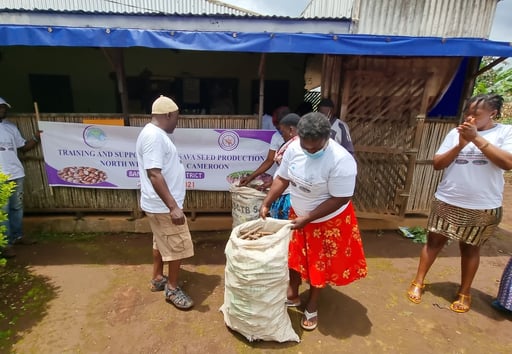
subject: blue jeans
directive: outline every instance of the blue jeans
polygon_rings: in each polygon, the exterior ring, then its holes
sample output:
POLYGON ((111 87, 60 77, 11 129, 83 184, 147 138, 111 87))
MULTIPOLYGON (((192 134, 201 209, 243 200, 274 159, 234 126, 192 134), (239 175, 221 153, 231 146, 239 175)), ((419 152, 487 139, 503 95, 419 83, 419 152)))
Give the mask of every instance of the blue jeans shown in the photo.
POLYGON ((20 178, 18 179, 12 180, 16 184, 12 194, 8 200, 6 204, 2 209, 7 215, 7 220, 2 223, 6 228, 6 232, 5 232, 9 244, 12 245, 15 241, 23 236, 23 196, 24 178, 20 178))

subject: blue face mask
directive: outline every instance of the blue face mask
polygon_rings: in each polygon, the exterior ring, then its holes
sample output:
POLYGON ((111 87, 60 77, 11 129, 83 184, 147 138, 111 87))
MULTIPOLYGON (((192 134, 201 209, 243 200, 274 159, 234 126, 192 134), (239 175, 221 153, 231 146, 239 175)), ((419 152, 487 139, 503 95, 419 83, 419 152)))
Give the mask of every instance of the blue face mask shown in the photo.
POLYGON ((323 149, 318 151, 314 153, 311 153, 303 149, 304 154, 309 158, 313 159, 317 159, 321 157, 325 152, 325 150, 323 149))
MULTIPOLYGON (((324 146, 321 150, 314 152, 316 153, 311 153, 307 151, 304 149, 302 149, 305 155, 309 158, 313 159, 317 159, 321 157, 325 153, 326 149, 326 147, 328 146, 324 146)), ((327 145, 327 142, 326 144, 327 145)))

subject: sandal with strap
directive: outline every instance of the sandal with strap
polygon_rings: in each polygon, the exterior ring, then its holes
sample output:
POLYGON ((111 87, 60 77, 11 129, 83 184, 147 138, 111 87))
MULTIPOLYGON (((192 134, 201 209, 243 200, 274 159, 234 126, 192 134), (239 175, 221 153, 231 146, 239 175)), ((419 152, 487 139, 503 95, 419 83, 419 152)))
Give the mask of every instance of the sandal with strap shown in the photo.
POLYGON ((464 313, 469 311, 470 310, 471 302, 471 296, 460 293, 457 296, 457 300, 456 300, 450 305, 450 309, 455 312, 458 313, 464 313))
POLYGON ((151 283, 150 291, 153 292, 163 291, 168 280, 169 279, 165 276, 162 276, 162 278, 163 279, 159 280, 152 279, 150 283, 151 283))
POLYGON ((177 287, 174 289, 170 289, 166 283, 165 288, 165 298, 167 302, 172 304, 179 309, 183 310, 187 310, 193 307, 194 304, 192 299, 179 287, 177 287))
POLYGON ((301 320, 301 327, 306 330, 313 330, 317 327, 318 323, 318 315, 317 311, 315 311, 311 313, 307 311, 307 309, 304 310, 304 315, 301 320), (307 321, 308 322, 312 322, 312 324, 308 325, 304 323, 307 321), (310 321, 316 317, 316 321, 310 321))
POLYGON ((416 304, 417 304, 421 303, 423 291, 424 287, 425 289, 425 284, 419 284, 414 281, 412 281, 409 288, 407 292, 407 296, 410 301, 416 304))
POLYGON ((287 299, 285 302, 286 306, 289 307, 299 307, 301 304, 301 300, 298 296, 296 299, 287 299))

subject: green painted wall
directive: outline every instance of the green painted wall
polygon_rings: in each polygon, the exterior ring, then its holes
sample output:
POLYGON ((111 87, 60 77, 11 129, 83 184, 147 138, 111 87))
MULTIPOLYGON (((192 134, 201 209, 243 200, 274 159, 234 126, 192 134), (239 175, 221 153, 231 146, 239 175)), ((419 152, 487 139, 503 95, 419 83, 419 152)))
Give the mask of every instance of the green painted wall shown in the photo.
MULTIPOLYGON (((34 111, 29 74, 48 75, 67 75, 70 79, 74 112, 85 113, 114 113, 118 111, 115 82, 112 78, 113 69, 100 48, 30 47, 0 47, 0 95, 13 105, 13 113, 26 113, 34 111)), ((124 50, 125 70, 128 77, 137 76, 147 68, 153 77, 169 78, 173 77, 212 78, 231 78, 238 79, 238 106, 240 114, 252 114, 251 95, 251 82, 258 79, 258 70, 261 54, 253 53, 201 52, 142 48, 129 48, 124 50)), ((269 80, 289 80, 289 104, 291 108, 297 107, 303 99, 305 55, 267 54, 265 78, 269 80)), ((130 103, 130 113, 142 113, 140 106, 135 102, 130 103)), ((49 88, 46 94, 52 95, 55 89, 49 88)))

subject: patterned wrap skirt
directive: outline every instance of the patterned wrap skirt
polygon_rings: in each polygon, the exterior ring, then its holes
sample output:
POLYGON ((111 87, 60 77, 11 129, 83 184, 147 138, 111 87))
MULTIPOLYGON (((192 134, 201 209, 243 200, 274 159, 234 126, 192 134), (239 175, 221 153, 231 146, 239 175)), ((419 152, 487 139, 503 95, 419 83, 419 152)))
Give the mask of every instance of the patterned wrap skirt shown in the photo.
POLYGON ((281 219, 288 220, 290 208, 291 207, 290 198, 290 194, 288 193, 282 195, 272 203, 270 208, 269 211, 270 217, 277 219, 281 219))
MULTIPOLYGON (((289 268, 298 272, 303 280, 308 281, 313 287, 322 288, 328 284, 337 286, 346 285, 356 280, 366 277, 367 273, 367 266, 359 228, 351 201, 347 207, 341 214, 324 222, 307 224, 303 229, 294 230, 289 247, 289 268)), ((290 219, 296 219, 296 215, 292 208, 290 212, 290 219)))
POLYGON ((502 218, 502 207, 491 209, 480 210, 474 209, 469 209, 453 206, 435 198, 433 199, 427 227, 428 231, 442 235, 453 240, 457 240, 475 246, 481 246, 494 234, 502 218))
POLYGON ((499 304, 510 311, 512 311, 512 256, 505 268, 501 278, 497 299, 499 304))

